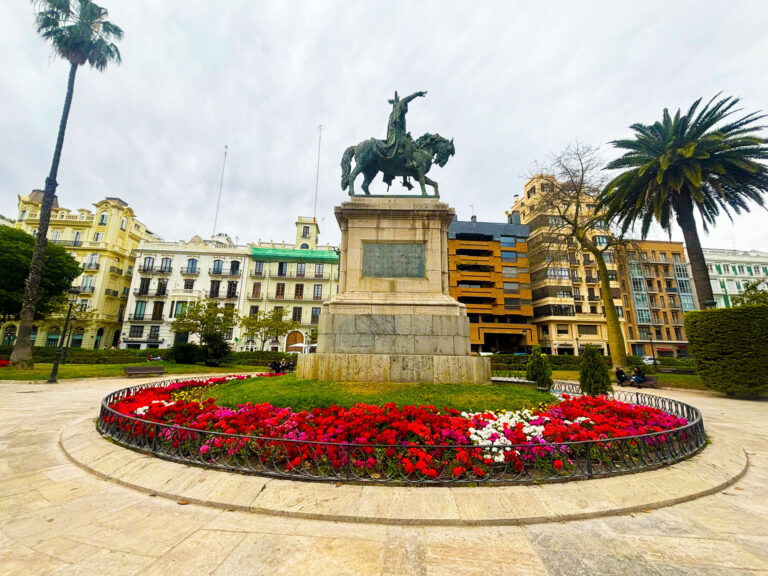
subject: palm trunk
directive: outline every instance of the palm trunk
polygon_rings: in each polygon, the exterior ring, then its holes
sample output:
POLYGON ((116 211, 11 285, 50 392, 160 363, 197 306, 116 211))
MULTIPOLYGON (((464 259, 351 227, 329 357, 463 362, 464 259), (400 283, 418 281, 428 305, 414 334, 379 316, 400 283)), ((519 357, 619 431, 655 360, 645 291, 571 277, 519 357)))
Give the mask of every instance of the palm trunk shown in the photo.
POLYGON ((600 276, 600 288, 603 310, 606 320, 608 336, 608 341, 611 359, 614 367, 626 367, 627 359, 626 346, 617 312, 610 289, 610 281, 608 277, 608 271, 603 258, 603 253, 595 249, 593 253, 600 276))
POLYGON ((42 270, 52 206, 54 201, 57 185, 56 179, 61 155, 66 127, 72 100, 77 65, 72 62, 70 70, 65 101, 60 123, 56 145, 49 175, 46 179, 43 199, 41 205, 37 237, 25 290, 20 318, 19 333, 10 360, 10 365, 16 368, 29 369, 33 368, 32 352, 30 338, 31 329, 33 325, 42 270))
POLYGON ((701 246, 693 213, 693 208, 691 204, 683 200, 674 203, 677 222, 682 230, 692 274, 694 285, 700 308, 704 309, 716 307, 708 271, 701 246))

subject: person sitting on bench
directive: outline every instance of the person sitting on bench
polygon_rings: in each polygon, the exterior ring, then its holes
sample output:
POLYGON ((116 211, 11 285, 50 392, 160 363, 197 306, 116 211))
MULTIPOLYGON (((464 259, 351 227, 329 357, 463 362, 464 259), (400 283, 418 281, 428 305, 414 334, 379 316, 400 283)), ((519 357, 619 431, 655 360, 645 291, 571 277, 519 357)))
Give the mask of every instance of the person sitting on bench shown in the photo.
POLYGON ((621 368, 617 366, 615 371, 615 375, 617 383, 620 385, 629 380, 625 373, 621 368))
POLYGON ((643 371, 636 365, 633 369, 631 380, 634 386, 640 388, 642 383, 646 381, 646 377, 643 371))

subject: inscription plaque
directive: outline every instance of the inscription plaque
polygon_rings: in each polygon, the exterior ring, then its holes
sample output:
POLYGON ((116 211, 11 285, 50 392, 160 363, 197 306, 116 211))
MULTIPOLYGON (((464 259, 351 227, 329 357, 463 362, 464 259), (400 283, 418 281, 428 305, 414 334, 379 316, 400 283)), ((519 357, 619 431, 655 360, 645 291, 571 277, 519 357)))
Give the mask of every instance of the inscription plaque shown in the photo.
POLYGON ((362 267, 363 277, 386 278, 425 278, 425 250, 424 243, 383 243, 363 242, 362 267))

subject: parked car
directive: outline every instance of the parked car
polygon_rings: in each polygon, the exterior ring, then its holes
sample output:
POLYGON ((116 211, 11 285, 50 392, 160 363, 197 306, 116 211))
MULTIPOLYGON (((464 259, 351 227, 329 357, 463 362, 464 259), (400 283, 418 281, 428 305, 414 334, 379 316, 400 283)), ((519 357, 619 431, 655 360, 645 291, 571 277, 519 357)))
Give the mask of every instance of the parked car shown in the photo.
POLYGON ((652 365, 656 362, 652 356, 645 356, 643 357, 642 358, 642 362, 647 365, 652 365))

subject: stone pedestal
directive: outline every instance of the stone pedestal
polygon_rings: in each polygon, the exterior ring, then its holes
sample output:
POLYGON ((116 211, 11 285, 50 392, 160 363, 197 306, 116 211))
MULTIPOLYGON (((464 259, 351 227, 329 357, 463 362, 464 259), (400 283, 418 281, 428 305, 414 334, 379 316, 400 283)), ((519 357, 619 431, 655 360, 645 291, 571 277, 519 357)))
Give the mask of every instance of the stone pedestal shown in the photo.
POLYGON ((447 231, 454 214, 454 209, 432 197, 354 197, 334 210, 342 232, 339 293, 323 305, 318 327, 317 353, 298 357, 297 378, 302 379, 414 382, 491 382, 490 361, 486 358, 470 356, 469 323, 464 306, 449 296, 447 231))

